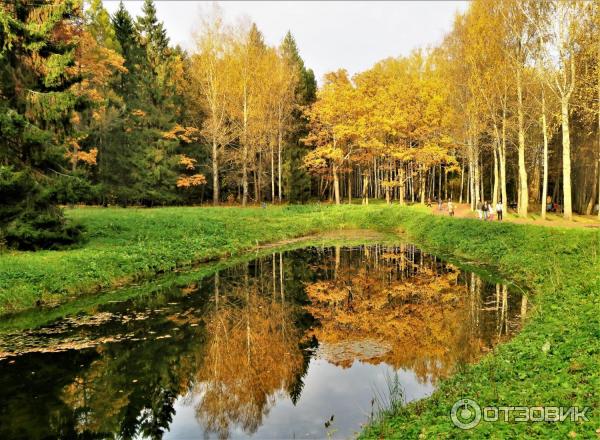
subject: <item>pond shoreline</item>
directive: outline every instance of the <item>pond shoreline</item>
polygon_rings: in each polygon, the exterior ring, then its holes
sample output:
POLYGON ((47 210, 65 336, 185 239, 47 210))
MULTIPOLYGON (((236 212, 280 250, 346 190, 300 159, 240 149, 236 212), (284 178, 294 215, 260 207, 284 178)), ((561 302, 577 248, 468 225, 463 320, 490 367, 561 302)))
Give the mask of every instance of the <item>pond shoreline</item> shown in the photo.
POLYGON ((236 210, 237 221, 217 209, 193 208, 105 211, 103 219, 95 215, 95 209, 74 210, 69 214, 101 232, 82 249, 17 255, 3 256, 0 275, 23 267, 26 281, 20 285, 3 282, 2 291, 17 286, 15 293, 46 289, 58 296, 86 290, 77 287, 95 285, 104 288, 111 286, 110 276, 118 272, 120 260, 115 255, 132 246, 132 240, 145 238, 150 246, 135 247, 136 256, 144 260, 139 274, 152 274, 151 268, 167 272, 179 269, 189 257, 190 236, 190 228, 194 227, 195 250, 207 244, 207 237, 218 237, 204 252, 205 258, 218 258, 226 254, 238 256, 255 248, 259 236, 262 243, 274 242, 337 229, 372 229, 378 231, 398 231, 427 251, 461 261, 476 261, 492 268, 502 276, 531 292, 532 314, 519 335, 498 347, 481 361, 448 379, 432 397, 411 404, 393 414, 386 414, 364 430, 362 435, 367 438, 449 438, 469 436, 476 438, 494 436, 501 438, 570 437, 596 438, 600 422, 600 340, 597 333, 600 326, 600 235, 599 231, 552 228, 432 216, 421 208, 367 206, 315 206, 236 210), (471 431, 463 431, 453 425, 449 416, 450 410, 456 399, 475 396, 482 405, 529 405, 590 406, 589 421, 582 424, 567 421, 560 423, 481 423, 471 431), (69 283, 70 289, 64 289, 64 274, 75 267, 83 267, 92 263, 109 263, 110 272, 102 274, 91 272, 69 283), (170 236, 157 244, 151 241, 161 232, 170 236), (188 252, 178 252, 186 243, 188 252), (59 259, 45 262, 49 255, 59 259), (173 242, 177 237, 188 242, 173 242), (197 213, 205 214, 200 220, 197 213))
POLYGON ((191 269, 202 264, 235 257, 261 248, 283 245, 287 242, 304 240, 337 230, 364 229, 356 223, 364 213, 381 211, 382 207, 364 210, 360 206, 340 207, 310 205, 304 206, 235 209, 223 208, 162 208, 148 209, 76 208, 66 211, 67 215, 87 228, 86 241, 81 247, 52 251, 22 252, 14 251, 3 254, 0 260, 0 318, 29 309, 36 310, 53 307, 70 302, 80 296, 123 287, 170 272, 191 269))

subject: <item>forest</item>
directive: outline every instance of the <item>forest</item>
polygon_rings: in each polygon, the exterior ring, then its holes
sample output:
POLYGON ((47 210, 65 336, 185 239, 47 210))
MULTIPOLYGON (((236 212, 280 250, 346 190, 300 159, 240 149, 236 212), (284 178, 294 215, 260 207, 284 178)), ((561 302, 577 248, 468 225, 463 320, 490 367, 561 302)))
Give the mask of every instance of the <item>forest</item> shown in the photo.
POLYGON ((100 1, 20 1, 2 3, 0 37, 0 157, 0 222, 4 246, 28 249, 54 247, 78 241, 82 228, 65 220, 60 206, 78 204, 133 206, 217 204, 303 203, 316 200, 335 202, 380 199, 401 204, 440 199, 469 203, 473 209, 480 200, 501 201, 524 217, 531 211, 544 217, 549 207, 570 219, 574 213, 591 214, 598 211, 600 175, 600 87, 599 10, 597 2, 473 1, 464 14, 457 14, 451 31, 438 46, 416 49, 410 55, 385 59, 352 77, 343 69, 325 74, 319 89, 313 71, 304 64, 291 31, 275 46, 269 46, 257 26, 248 19, 229 24, 216 4, 200 18, 191 51, 171 44, 152 0, 145 0, 141 16, 133 18, 122 3, 111 17, 100 1))

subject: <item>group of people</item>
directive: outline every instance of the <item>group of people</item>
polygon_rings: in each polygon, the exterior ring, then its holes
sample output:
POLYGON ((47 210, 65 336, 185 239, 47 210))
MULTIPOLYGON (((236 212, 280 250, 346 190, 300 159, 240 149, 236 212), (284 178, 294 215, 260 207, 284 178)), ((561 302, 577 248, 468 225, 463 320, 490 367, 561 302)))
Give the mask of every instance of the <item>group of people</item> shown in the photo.
MULTIPOLYGON (((485 201, 479 201, 476 206, 477 215, 480 220, 494 220, 494 212, 498 221, 502 221, 504 208, 502 202, 498 201, 494 207, 491 202, 485 201)), ((455 216, 455 205, 450 198, 447 203, 447 207, 449 216, 455 216)), ((441 198, 437 200, 438 207, 438 211, 442 211, 444 207, 444 202, 441 198)), ((427 206, 431 208, 432 203, 429 197, 427 201, 427 206)))
MULTIPOLYGON (((477 213, 480 220, 490 220, 490 221, 494 219, 494 209, 491 203, 487 201, 479 201, 476 207, 477 213)), ((496 216, 498 221, 502 221, 503 217, 503 205, 501 201, 498 201, 495 207, 496 216)))
MULTIPOLYGON (((455 211, 455 207, 451 199, 448 199, 447 206, 449 215, 454 217, 455 211)), ((442 199, 438 199, 437 203, 438 205, 438 211, 442 211, 443 209, 444 202, 442 199)), ((430 207, 432 206, 432 202, 430 197, 427 200, 427 206, 430 207)))

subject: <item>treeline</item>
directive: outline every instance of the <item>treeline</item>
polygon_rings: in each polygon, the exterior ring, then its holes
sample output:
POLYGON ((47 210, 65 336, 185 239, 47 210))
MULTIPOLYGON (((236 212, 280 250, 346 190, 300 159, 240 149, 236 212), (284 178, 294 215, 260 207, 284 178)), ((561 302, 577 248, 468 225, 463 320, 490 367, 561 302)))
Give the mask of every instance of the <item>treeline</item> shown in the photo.
POLYGON ((599 208, 600 115, 598 105, 600 98, 600 16, 598 2, 562 0, 544 1, 501 0, 494 2, 472 1, 467 12, 456 17, 453 28, 439 47, 416 51, 411 56, 383 60, 370 69, 351 78, 343 70, 327 74, 316 103, 306 112, 311 122, 306 142, 314 147, 304 162, 319 178, 319 193, 339 203, 343 198, 362 197, 365 204, 370 197, 423 203, 428 199, 451 199, 470 202, 473 208, 482 200, 513 205, 523 217, 533 209, 544 217, 548 206, 563 211, 565 218, 571 218, 573 211, 588 214, 599 208))
POLYGON ((196 47, 188 52, 172 46, 151 0, 145 0, 141 16, 134 19, 121 3, 112 18, 103 7, 101 0, 81 1, 17 0, 0 4, 0 231, 0 244, 25 248, 49 247, 76 242, 81 230, 65 220, 58 205, 75 203, 152 206, 214 202, 302 201, 310 197, 310 177, 302 165, 306 147, 299 140, 307 134, 306 121, 301 109, 315 100, 316 86, 313 72, 305 67, 292 36, 289 32, 278 47, 269 47, 254 23, 243 23, 234 28, 224 23, 217 7, 204 18, 195 37, 196 47))
POLYGON ((77 203, 150 206, 209 203, 305 202, 312 198, 342 200, 381 198, 402 203, 451 198, 474 206, 483 199, 515 206, 521 215, 536 209, 544 216, 548 205, 570 218, 573 212, 592 214, 599 197, 600 122, 599 13, 598 2, 556 0, 541 2, 534 0, 473 1, 465 13, 457 16, 452 30, 439 47, 415 51, 411 56, 387 59, 351 78, 342 70, 327 74, 318 93, 313 72, 305 67, 290 32, 276 48, 266 44, 259 29, 252 22, 225 23, 217 6, 200 18, 192 51, 172 46, 151 0, 144 1, 141 17, 133 18, 121 4, 111 17, 98 0, 83 4, 78 0, 17 0, 0 4, 0 245, 27 248, 49 247, 76 242, 81 230, 65 220, 58 206, 77 203))

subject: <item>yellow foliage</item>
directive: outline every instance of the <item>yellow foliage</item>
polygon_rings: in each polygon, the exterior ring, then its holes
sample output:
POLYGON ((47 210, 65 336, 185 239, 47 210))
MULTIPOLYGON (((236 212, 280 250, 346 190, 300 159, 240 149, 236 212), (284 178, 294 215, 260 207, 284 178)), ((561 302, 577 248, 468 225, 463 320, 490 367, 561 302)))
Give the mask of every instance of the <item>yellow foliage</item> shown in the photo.
POLYGON ((206 183, 206 177, 202 174, 195 174, 191 176, 180 176, 178 179, 176 184, 178 188, 187 188, 202 185, 206 183))
POLYGON ((182 154, 182 155, 179 156, 179 164, 183 166, 188 170, 192 170, 195 169, 196 163, 197 161, 194 159, 182 154))

